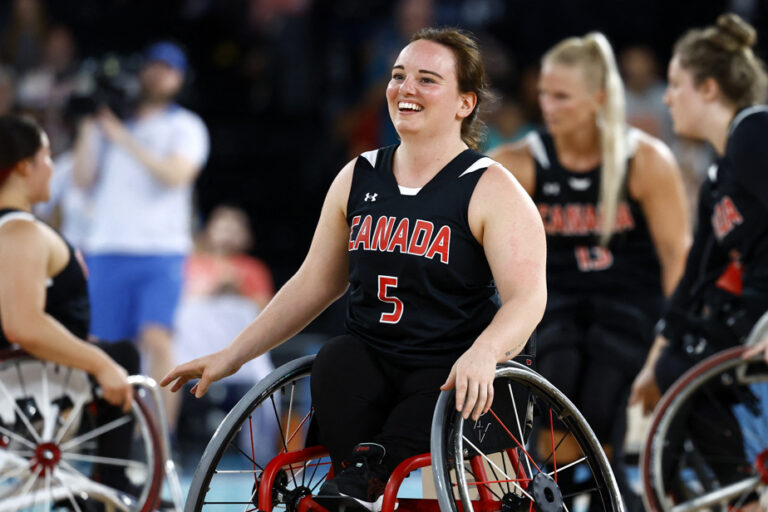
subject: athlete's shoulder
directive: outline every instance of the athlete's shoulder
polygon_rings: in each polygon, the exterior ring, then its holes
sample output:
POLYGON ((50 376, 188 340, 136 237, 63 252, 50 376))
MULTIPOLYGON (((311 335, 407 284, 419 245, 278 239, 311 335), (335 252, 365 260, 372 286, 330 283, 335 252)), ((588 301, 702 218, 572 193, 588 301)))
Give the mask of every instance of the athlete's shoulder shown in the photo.
POLYGON ((674 156, 670 148, 664 141, 637 128, 629 128, 627 137, 628 153, 632 156, 636 156, 643 160, 648 160, 656 162, 660 159, 664 161, 674 161, 674 156))
POLYGON ((680 173, 676 158, 670 148, 661 140, 647 133, 635 128, 630 128, 628 135, 628 151, 631 157, 629 172, 629 190, 632 197, 637 200, 642 200, 660 189, 658 187, 673 187, 682 186, 680 173))
POLYGON ((511 173, 524 187, 528 193, 532 194, 535 188, 536 161, 545 168, 549 166, 549 159, 541 135, 538 131, 532 131, 521 140, 500 146, 489 153, 490 157, 511 173))
POLYGON ((42 223, 37 220, 32 214, 25 212, 11 212, 5 214, 0 217, 0 239, 4 241, 0 245, 1 246, 17 249, 39 249, 41 245, 45 244, 47 239, 42 223))
POLYGON ((768 128, 768 105, 755 105, 741 110, 736 115, 730 125, 729 130, 729 138, 733 139, 745 136, 750 137, 756 133, 763 135, 768 128))

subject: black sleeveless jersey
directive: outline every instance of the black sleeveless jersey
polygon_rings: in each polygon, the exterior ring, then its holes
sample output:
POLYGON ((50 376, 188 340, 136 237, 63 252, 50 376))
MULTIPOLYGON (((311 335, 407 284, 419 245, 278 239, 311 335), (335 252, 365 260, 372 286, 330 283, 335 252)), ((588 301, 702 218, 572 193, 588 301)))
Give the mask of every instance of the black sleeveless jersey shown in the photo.
POLYGON ((449 366, 471 345, 492 319, 500 304, 483 248, 472 235, 468 222, 468 206, 476 184, 487 167, 496 162, 472 150, 465 150, 444 167, 430 182, 420 189, 399 188, 391 167, 397 145, 365 153, 356 160, 347 208, 347 220, 350 227, 349 250, 350 297, 346 321, 348 331, 366 341, 372 348, 406 366, 449 366))
MULTIPOLYGON (((751 323, 768 308, 768 146, 765 141, 768 130, 768 106, 761 105, 747 108, 737 114, 731 124, 724 154, 710 168, 700 190, 697 227, 684 274, 671 299, 670 312, 685 312, 700 314, 698 310, 717 287, 737 296, 740 304, 752 317, 751 323), (725 271, 734 267, 738 269, 734 274, 725 271)), ((669 337, 675 337, 675 327, 668 321, 664 333, 669 337)))
MULTIPOLYGON (((528 143, 535 160, 536 184, 533 198, 543 219, 547 237, 547 280, 549 293, 598 292, 624 294, 630 291, 633 297, 658 297, 662 296, 660 264, 640 205, 629 196, 625 182, 623 196, 618 205, 615 232, 606 248, 599 245, 601 232, 598 205, 601 167, 585 172, 573 172, 563 167, 558 160, 552 137, 544 129, 529 134, 528 143)), ((636 135, 631 129, 628 136, 631 148, 636 135)))
MULTIPOLYGON (((69 261, 62 271, 47 282, 45 311, 57 320, 72 333, 81 339, 87 339, 90 325, 90 307, 84 265, 81 257, 67 241, 62 238, 68 247, 69 255, 69 261)), ((39 223, 32 214, 22 211, 7 209, 0 209, 0 224, 12 219, 25 219, 39 223)), ((0 323, 0 348, 10 345, 0 323)))

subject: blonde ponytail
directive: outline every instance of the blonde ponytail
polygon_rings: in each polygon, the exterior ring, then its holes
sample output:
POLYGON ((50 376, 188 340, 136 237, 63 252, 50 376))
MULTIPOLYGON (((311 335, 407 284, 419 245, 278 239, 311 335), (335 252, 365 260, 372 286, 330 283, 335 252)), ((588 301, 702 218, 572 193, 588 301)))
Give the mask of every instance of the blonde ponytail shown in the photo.
POLYGON ((612 47, 604 35, 598 32, 591 32, 585 38, 586 43, 594 45, 600 56, 605 70, 603 87, 605 91, 604 106, 600 109, 598 123, 601 141, 602 163, 599 201, 602 221, 600 243, 607 246, 616 223, 618 207, 627 173, 627 131, 625 109, 625 97, 623 85, 617 66, 612 47))
POLYGON ((598 127, 600 134, 600 141, 602 164, 599 198, 599 210, 601 214, 601 229, 600 244, 606 246, 609 242, 615 226, 618 210, 627 173, 628 147, 624 89, 611 45, 603 34, 598 32, 592 32, 581 38, 574 37, 564 40, 546 53, 542 61, 580 67, 588 83, 595 89, 605 91, 605 101, 598 111, 598 127))

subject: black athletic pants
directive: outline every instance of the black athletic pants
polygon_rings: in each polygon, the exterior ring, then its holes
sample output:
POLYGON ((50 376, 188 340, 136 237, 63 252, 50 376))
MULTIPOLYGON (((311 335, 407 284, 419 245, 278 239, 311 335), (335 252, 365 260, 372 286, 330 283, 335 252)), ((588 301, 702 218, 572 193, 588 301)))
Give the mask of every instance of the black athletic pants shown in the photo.
POLYGON ((385 446, 386 454, 383 463, 390 472, 402 461, 412 456, 429 452, 431 422, 435 405, 442 385, 450 372, 450 367, 414 368, 404 367, 375 352, 363 341, 351 334, 330 339, 319 351, 313 365, 311 377, 311 393, 316 416, 320 444, 329 449, 336 474, 341 471, 343 462, 348 461, 356 444, 363 442, 374 442, 385 446))

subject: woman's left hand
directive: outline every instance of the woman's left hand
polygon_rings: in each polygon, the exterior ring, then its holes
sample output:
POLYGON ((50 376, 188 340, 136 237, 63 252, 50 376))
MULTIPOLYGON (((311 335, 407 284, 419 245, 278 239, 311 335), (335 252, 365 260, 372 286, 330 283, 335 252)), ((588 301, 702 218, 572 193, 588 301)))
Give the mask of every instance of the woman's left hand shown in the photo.
POLYGON ((477 421, 480 417, 490 409, 494 395, 493 383, 495 375, 496 361, 492 351, 482 347, 472 346, 454 364, 445 383, 441 386, 441 390, 456 389, 456 409, 461 412, 464 419, 468 419, 471 415, 473 420, 477 421))

